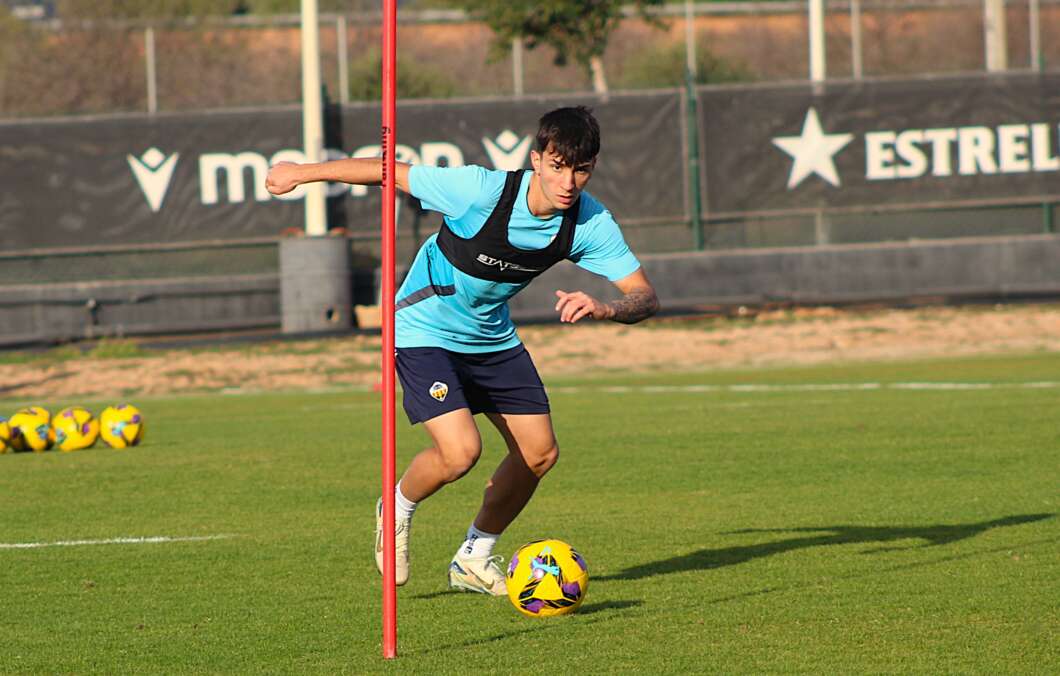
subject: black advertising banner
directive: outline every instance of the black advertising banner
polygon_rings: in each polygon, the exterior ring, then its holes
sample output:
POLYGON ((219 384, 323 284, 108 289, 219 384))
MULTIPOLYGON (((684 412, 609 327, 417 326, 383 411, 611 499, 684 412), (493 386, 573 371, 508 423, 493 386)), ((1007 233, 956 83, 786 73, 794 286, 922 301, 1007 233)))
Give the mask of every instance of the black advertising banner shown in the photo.
MULTIPOLYGON (((303 190, 276 199, 263 188, 269 164, 284 160, 303 161, 300 108, 288 108, 177 114, 116 116, 0 124, 0 156, 4 173, 0 192, 0 251, 272 237, 304 223, 303 190)), ((472 164, 501 169, 529 168, 529 153, 539 116, 558 105, 591 105, 602 126, 603 148, 589 191, 602 200, 621 223, 657 218, 685 219, 685 199, 680 98, 676 91, 635 95, 614 95, 604 102, 592 96, 398 105, 397 160, 448 166, 472 164)), ((378 105, 354 105, 328 110, 326 142, 328 158, 379 156, 380 116, 378 105)), ((366 234, 379 232, 380 189, 332 184, 329 188, 329 226, 366 234)), ((411 225, 412 213, 401 201, 399 228, 411 225)))
POLYGON ((0 145, 3 155, 3 183, 0 187, 0 246, 1 250, 234 239, 275 235, 286 225, 303 222, 301 203, 278 201, 272 205, 264 184, 269 159, 260 150, 290 148, 301 135, 301 119, 298 109, 266 111, 146 116, 140 115, 0 125, 0 145))
POLYGON ((982 75, 940 79, 827 83, 816 93, 812 85, 706 88, 699 91, 705 160, 706 206, 712 216, 746 213, 779 213, 827 209, 852 209, 907 206, 970 205, 987 201, 1030 202, 1060 194, 1060 74, 982 75))
MULTIPOLYGON (((511 170, 530 166, 529 154, 541 115, 558 106, 585 105, 591 107, 601 126, 601 153, 588 191, 601 200, 621 223, 663 218, 686 220, 681 98, 677 92, 652 93, 611 95, 605 103, 590 96, 514 100, 502 99, 480 103, 415 103, 399 106, 396 159, 417 164, 450 165, 474 164, 496 169, 511 170)), ((353 157, 378 155, 378 106, 347 106, 343 118, 343 143, 353 157)), ((373 199, 349 201, 347 213, 352 222, 377 221, 380 209, 377 190, 354 187, 349 192, 356 197, 370 193, 373 199)))

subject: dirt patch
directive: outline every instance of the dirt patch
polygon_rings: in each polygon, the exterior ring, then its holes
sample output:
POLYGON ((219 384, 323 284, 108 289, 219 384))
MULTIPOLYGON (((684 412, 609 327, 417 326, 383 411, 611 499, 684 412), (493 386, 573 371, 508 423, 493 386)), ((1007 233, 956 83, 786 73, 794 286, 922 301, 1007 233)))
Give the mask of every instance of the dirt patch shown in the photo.
MULTIPOLYGON (((534 325, 519 330, 543 375, 613 372, 686 371, 768 365, 787 365, 968 355, 1060 351, 1060 305, 1001 305, 964 308, 943 307, 858 311, 818 308, 752 312, 732 317, 659 318, 633 327, 614 324, 534 325)), ((202 349, 153 349, 149 343, 99 344, 83 355, 69 348, 33 355, 0 355, 0 398, 41 401, 86 397, 156 395, 186 392, 293 390, 374 385, 378 382, 379 336, 351 336, 334 339, 248 343, 202 349)))

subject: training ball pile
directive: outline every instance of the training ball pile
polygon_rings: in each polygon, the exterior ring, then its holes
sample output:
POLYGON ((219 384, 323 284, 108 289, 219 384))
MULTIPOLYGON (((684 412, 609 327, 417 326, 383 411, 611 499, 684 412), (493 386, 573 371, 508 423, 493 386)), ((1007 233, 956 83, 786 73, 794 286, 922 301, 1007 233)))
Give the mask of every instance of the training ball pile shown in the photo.
POLYGON ((87 408, 79 406, 65 408, 53 417, 47 409, 37 406, 28 407, 15 412, 10 419, 0 418, 0 454, 10 452, 43 452, 54 448, 66 452, 91 448, 101 438, 110 447, 120 449, 136 446, 142 441, 145 429, 143 415, 136 407, 129 404, 106 407, 97 420, 87 408))
POLYGON ((573 613, 581 604, 587 591, 589 577, 585 559, 568 544, 560 540, 549 539, 531 542, 520 548, 512 557, 507 573, 507 591, 512 604, 523 614, 532 617, 547 617, 573 613))

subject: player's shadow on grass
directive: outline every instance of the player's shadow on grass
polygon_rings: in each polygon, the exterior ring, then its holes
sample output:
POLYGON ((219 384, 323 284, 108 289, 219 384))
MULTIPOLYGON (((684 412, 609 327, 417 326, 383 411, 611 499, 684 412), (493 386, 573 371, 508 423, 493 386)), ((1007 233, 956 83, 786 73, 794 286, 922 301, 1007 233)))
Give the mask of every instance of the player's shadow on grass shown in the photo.
POLYGON ((643 605, 644 602, 640 600, 616 600, 582 605, 576 612, 577 616, 582 616, 604 612, 623 610, 643 605))
POLYGON ((937 525, 917 527, 880 527, 847 525, 778 529, 745 529, 724 533, 731 534, 768 533, 813 534, 805 536, 758 544, 714 549, 702 549, 693 553, 631 567, 610 575, 598 576, 594 580, 630 580, 688 571, 711 569, 740 564, 756 559, 801 549, 824 546, 858 544, 877 545, 861 553, 870 554, 906 548, 890 544, 905 540, 924 540, 920 547, 939 546, 973 537, 991 529, 1031 523, 1055 517, 1055 514, 1028 514, 963 525, 937 525))

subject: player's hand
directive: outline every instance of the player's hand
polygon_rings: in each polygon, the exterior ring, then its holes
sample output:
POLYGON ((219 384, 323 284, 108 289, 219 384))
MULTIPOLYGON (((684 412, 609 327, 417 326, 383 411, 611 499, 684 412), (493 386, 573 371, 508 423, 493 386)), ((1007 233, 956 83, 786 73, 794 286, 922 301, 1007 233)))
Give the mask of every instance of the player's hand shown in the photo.
POLYGON ((570 293, 557 289, 556 294, 559 299, 555 307, 556 311, 560 313, 560 321, 572 323, 576 322, 583 318, 588 317, 599 320, 608 319, 610 311, 609 306, 580 291, 570 293))
POLYGON ((288 193, 295 189, 299 184, 297 176, 297 169, 299 165, 293 162, 283 161, 272 166, 269 171, 266 180, 266 187, 269 192, 274 195, 280 195, 288 193))

